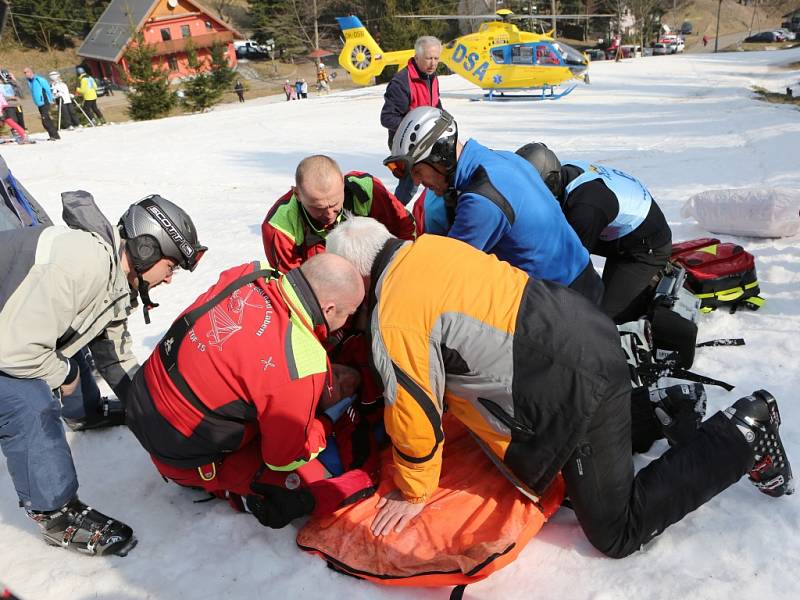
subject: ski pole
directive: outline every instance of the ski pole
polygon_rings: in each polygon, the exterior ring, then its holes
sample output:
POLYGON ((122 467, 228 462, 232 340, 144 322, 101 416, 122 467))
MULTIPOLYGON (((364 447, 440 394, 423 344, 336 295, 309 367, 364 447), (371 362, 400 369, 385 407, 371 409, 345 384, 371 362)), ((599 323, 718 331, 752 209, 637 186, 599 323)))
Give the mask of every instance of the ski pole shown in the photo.
POLYGON ((58 105, 58 126, 57 130, 60 134, 61 126, 61 114, 63 103, 63 98, 59 98, 58 105))
POLYGON ((83 108, 81 104, 76 101, 75 103, 78 107, 81 112, 87 120, 92 127, 96 127, 93 121, 87 114, 83 108))

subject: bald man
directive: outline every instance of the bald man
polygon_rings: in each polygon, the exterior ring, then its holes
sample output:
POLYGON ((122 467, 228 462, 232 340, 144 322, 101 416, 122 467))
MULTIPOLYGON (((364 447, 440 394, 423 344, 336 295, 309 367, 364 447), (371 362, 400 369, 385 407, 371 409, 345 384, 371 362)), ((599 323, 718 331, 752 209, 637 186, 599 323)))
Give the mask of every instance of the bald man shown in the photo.
POLYGON ((283 275, 261 263, 251 263, 225 270, 217 282, 190 305, 168 331, 134 379, 128 403, 128 424, 163 477, 182 485, 204 489, 211 494, 229 499, 234 507, 251 511, 262 524, 277 528, 312 510, 317 514, 336 509, 343 500, 372 486, 367 474, 355 470, 338 479, 323 480, 323 471, 314 459, 324 449, 333 419, 317 414, 318 403, 331 404, 339 400, 323 344, 329 333, 341 327, 364 299, 363 280, 350 262, 335 255, 321 254, 283 275), (305 487, 308 493, 286 496, 286 490, 305 487))
POLYGON ((262 235, 266 257, 270 265, 283 273, 300 265, 310 257, 325 251, 325 239, 329 232, 345 219, 345 212, 358 216, 369 216, 384 224, 391 233, 400 239, 413 240, 415 236, 415 224, 412 216, 393 194, 387 191, 379 180, 368 173, 353 171, 343 175, 336 161, 326 155, 315 155, 304 158, 298 165, 295 174, 295 186, 274 203, 262 225, 262 235))

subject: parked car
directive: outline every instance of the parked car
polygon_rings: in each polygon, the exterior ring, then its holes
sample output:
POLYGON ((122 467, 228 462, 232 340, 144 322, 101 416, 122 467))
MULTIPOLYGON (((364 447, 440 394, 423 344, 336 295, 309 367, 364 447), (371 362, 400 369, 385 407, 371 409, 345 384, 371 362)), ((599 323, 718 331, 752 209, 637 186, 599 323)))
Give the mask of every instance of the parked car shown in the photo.
POLYGON ((590 61, 594 61, 605 60, 606 56, 604 50, 595 48, 593 49, 586 50, 585 54, 587 55, 590 61))
POLYGON ((688 21, 684 21, 681 26, 680 31, 681 35, 689 35, 693 33, 693 27, 692 23, 688 21))
POLYGON ((666 55, 672 53, 669 49, 667 44, 659 42, 657 42, 652 45, 653 55, 666 55))
POLYGON ((774 31, 782 36, 782 41, 794 41, 796 38, 796 34, 785 28, 779 28, 774 31))
POLYGON ((776 32, 772 31, 765 31, 752 35, 748 37, 743 41, 746 43, 770 43, 774 42, 779 41, 779 36, 776 32))
POLYGON ((241 46, 235 50, 237 58, 238 59, 262 60, 270 58, 269 52, 257 46, 241 46))

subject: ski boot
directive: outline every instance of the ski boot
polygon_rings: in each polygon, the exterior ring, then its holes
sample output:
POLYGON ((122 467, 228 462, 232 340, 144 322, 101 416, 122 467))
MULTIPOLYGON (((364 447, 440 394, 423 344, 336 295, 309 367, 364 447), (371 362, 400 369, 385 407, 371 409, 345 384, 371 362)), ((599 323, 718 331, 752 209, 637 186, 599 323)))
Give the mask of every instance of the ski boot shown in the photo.
POLYGON ((85 504, 76 497, 60 509, 52 512, 38 512, 28 511, 28 515, 39 524, 45 541, 51 545, 64 547, 87 555, 110 555, 125 556, 138 543, 131 528, 123 523, 105 515, 85 504))
POLYGON ((117 426, 125 424, 125 408, 120 400, 103 397, 98 405, 96 413, 77 419, 64 418, 65 423, 73 431, 83 431, 117 426))
POLYGON ((702 383, 691 383, 671 386, 650 391, 650 400, 654 405, 654 411, 657 418, 661 422, 663 432, 670 445, 682 443, 693 437, 706 413, 706 406, 707 402, 705 389, 702 383))
POLYGON ((730 407, 726 409, 724 413, 743 435, 753 451, 754 465, 749 472, 749 479, 761 492, 772 497, 792 494, 794 490, 792 471, 778 432, 781 421, 776 400, 770 393, 764 390, 757 390, 751 395, 739 399, 730 407))

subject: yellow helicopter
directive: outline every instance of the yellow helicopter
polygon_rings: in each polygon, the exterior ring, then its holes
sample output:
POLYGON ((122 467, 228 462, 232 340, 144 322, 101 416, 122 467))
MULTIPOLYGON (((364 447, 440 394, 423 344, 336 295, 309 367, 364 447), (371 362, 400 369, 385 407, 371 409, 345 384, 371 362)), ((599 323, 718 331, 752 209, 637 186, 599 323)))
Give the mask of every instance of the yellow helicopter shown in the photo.
MULTIPOLYGON (((501 19, 482 23, 477 32, 459 37, 443 46, 440 60, 453 72, 487 91, 488 100, 495 99, 498 92, 539 89, 543 93, 536 98, 558 99, 574 90, 575 84, 560 93, 554 93, 553 87, 576 78, 588 83, 588 57, 564 43, 553 39, 552 30, 543 34, 522 31, 507 19, 515 18, 510 10, 503 9, 496 12, 501 19), (545 97, 546 89, 551 92, 545 97)), ((366 86, 388 66, 395 65, 403 67, 414 54, 414 49, 389 52, 384 52, 356 16, 336 17, 345 38, 345 44, 338 58, 339 63, 351 76, 354 82, 366 86)), ((411 16, 417 18, 473 18, 492 15, 483 15, 464 17, 438 16, 411 16)), ((577 15, 562 15, 557 18, 569 18, 577 15)), ((536 18, 551 18, 551 15, 541 15, 536 18)))

